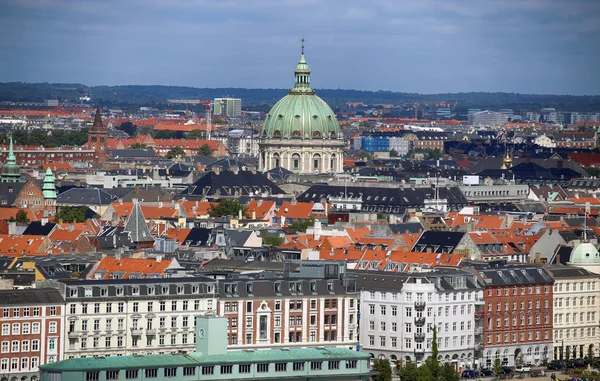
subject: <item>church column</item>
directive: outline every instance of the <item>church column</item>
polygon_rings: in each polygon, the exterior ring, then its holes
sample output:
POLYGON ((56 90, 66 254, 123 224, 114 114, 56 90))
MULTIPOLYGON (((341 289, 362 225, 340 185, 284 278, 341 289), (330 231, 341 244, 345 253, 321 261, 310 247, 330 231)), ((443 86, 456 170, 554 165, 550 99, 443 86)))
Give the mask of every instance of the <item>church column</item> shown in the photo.
POLYGON ((291 157, 292 155, 290 151, 288 150, 287 154, 286 152, 287 158, 287 165, 286 169, 290 170, 292 169, 291 162, 291 157))

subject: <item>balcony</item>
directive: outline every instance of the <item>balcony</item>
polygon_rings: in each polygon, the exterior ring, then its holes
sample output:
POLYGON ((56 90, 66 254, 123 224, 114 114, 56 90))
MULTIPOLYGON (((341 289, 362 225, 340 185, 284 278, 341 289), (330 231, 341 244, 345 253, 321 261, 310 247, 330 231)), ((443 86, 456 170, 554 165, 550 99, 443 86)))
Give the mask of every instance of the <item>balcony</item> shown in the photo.
POLYGON ((479 312, 475 312, 474 316, 476 320, 478 320, 484 318, 485 314, 483 311, 477 311, 479 312))
POLYGON ((76 331, 71 331, 68 333, 68 337, 71 339, 78 339, 80 335, 80 333, 76 331))
POLYGON ((425 338, 425 333, 421 332, 416 332, 414 335, 415 340, 419 341, 423 341, 425 338))
POLYGON ((146 335, 149 336, 156 336, 157 332, 156 334, 156 329, 151 328, 146 330, 146 335))
POLYGON ((416 317, 415 320, 415 324, 418 326, 422 326, 424 325, 426 320, 425 317, 416 317))
POLYGON ((143 330, 141 328, 133 327, 131 329, 131 335, 134 336, 141 336, 143 334, 143 330))
POLYGON ((421 300, 417 300, 419 301, 415 301, 415 307, 417 310, 421 310, 425 308, 425 301, 421 300))
POLYGON ((425 348, 423 346, 420 348, 415 348, 414 351, 415 354, 419 353, 423 353, 425 352, 425 348))
POLYGON ((477 327, 479 328, 475 328, 474 334, 477 335, 482 335, 483 333, 483 328, 481 327, 477 327))

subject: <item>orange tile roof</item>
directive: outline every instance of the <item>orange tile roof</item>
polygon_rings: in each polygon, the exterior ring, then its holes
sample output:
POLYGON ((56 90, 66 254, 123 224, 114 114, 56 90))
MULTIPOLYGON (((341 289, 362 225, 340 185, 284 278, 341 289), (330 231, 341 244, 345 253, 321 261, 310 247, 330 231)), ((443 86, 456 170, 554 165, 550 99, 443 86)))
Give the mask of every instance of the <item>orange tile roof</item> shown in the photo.
POLYGON ((25 236, 19 235, 14 235, 0 234, 0 255, 15 256, 22 256, 27 255, 38 256, 47 255, 46 251, 42 251, 43 246, 47 241, 46 236, 29 235, 25 236))
POLYGON ((167 232, 167 238, 175 239, 180 245, 184 244, 187 237, 192 229, 190 228, 180 228, 176 229, 169 229, 167 232))
POLYGON ((46 170, 49 168, 55 173, 58 172, 75 172, 74 168, 67 162, 43 162, 42 165, 43 169, 46 170))
POLYGON ((208 215, 208 212, 211 206, 219 204, 217 202, 195 201, 185 201, 180 203, 184 209, 187 215, 187 217, 192 218, 208 215))
MULTIPOLYGON (((16 215, 21 209, 19 208, 0 207, 0 220, 8 220, 12 218, 16 218, 16 215)), ((42 211, 37 212, 37 213, 28 208, 22 208, 27 213, 27 217, 31 223, 31 221, 38 221, 42 219, 43 213, 42 211)))
POLYGON ((336 249, 349 247, 352 242, 350 238, 345 236, 325 236, 324 238, 323 236, 323 241, 320 246, 323 248, 334 248, 336 249))
POLYGON ((585 204, 588 202, 592 205, 600 205, 600 201, 598 198, 591 196, 581 196, 577 197, 572 197, 568 199, 576 204, 585 204))
POLYGON ((315 204, 311 202, 297 202, 293 205, 291 201, 284 201, 277 212, 276 217, 280 218, 284 216, 288 219, 289 218, 294 219, 309 219, 312 215, 312 210, 315 204))
POLYGON ((125 273, 119 278, 124 279, 128 279, 131 273, 138 273, 141 278, 148 274, 158 274, 162 275, 168 267, 177 262, 174 259, 170 260, 165 259, 160 261, 160 262, 155 259, 133 258, 122 258, 118 259, 113 257, 104 257, 94 265, 93 269, 88 275, 88 279, 94 279, 94 273, 101 271, 106 271, 102 279, 112 279, 112 273, 117 272, 121 272, 125 273))
POLYGON ((49 236, 50 240, 53 241, 68 241, 70 242, 75 240, 79 238, 80 236, 84 234, 84 232, 80 230, 71 230, 73 231, 58 229, 54 229, 49 236))
MULTIPOLYGON (((146 219, 176 218, 179 216, 179 210, 172 204, 168 204, 161 206, 153 206, 140 204, 141 209, 143 214, 146 219)), ((116 201, 110 204, 114 209, 118 217, 129 216, 134 206, 133 202, 120 202, 116 201)))
POLYGON ((251 216, 253 211, 257 219, 263 219, 266 215, 275 205, 275 201, 266 200, 262 200, 262 204, 258 205, 258 200, 252 199, 248 205, 247 204, 246 214, 251 216))
POLYGON ((321 260, 343 260, 358 261, 363 256, 365 249, 361 250, 357 250, 352 248, 343 249, 343 248, 332 249, 328 248, 319 248, 319 255, 321 260))
POLYGON ((87 235, 94 235, 99 232, 101 226, 98 220, 89 219, 85 222, 72 223, 64 222, 56 222, 56 229, 65 230, 74 230, 81 231, 87 235))
POLYGON ((365 236, 370 234, 372 230, 368 227, 361 227, 359 228, 348 228, 347 227, 346 232, 349 236, 353 242, 357 242, 365 236))
POLYGON ((499 242, 494 235, 493 236, 490 232, 482 231, 478 231, 476 232, 470 232, 468 233, 475 244, 495 244, 499 243, 499 242))

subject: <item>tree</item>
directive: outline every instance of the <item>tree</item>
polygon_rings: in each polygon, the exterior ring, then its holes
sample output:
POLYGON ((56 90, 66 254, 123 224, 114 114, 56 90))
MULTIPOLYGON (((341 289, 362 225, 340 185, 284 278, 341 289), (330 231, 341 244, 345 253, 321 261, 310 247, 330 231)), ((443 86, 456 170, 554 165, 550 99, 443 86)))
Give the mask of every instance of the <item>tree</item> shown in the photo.
POLYGON ((494 361, 493 366, 493 370, 496 375, 498 375, 502 373, 502 364, 500 359, 498 358, 497 357, 494 361))
POLYGON ((173 147, 170 151, 167 152, 166 157, 168 159, 173 159, 179 157, 185 157, 186 155, 185 151, 180 147, 179 146, 175 146, 177 147, 173 147))
POLYGON ((205 131, 198 129, 197 129, 186 133, 185 135, 186 139, 197 139, 201 138, 205 136, 205 131))
POLYGON ((269 235, 266 231, 262 231, 261 233, 263 246, 264 245, 271 246, 279 246, 284 243, 284 239, 281 237, 274 235, 269 235))
POLYGON ((419 381, 417 377, 417 367, 415 363, 411 361, 407 361, 404 365, 404 366, 400 368, 398 372, 402 381, 419 381))
MULTIPOLYGON (((391 365, 388 359, 375 359, 373 363, 373 370, 380 373, 372 377, 373 381, 392 381, 392 372, 391 365)), ((404 378, 401 380, 405 381, 404 378)))
POLYGON ((170 139, 175 138, 177 134, 176 131, 160 130, 162 131, 159 131, 155 132, 154 138, 159 139, 170 139))
POLYGON ((198 155, 201 156, 211 156, 213 152, 213 151, 209 145, 207 144, 203 144, 200 148, 198 152, 198 155))
POLYGON ((225 199, 216 205, 211 205, 208 212, 211 217, 219 217, 228 216, 237 217, 241 209, 242 212, 242 216, 246 216, 246 207, 241 204, 238 200, 229 199, 225 199))
POLYGON ((133 149, 143 149, 147 148, 147 145, 142 143, 136 143, 132 144, 130 148, 133 149))
POLYGON ((520 353, 515 360, 515 364, 516 368, 522 368, 524 364, 524 361, 522 353, 520 353))
POLYGON ((292 230, 305 232, 306 231, 308 227, 310 227, 314 225, 314 220, 312 219, 309 219, 305 220, 296 220, 294 221, 290 224, 288 224, 288 228, 292 230))
POLYGON ((358 153, 358 157, 362 159, 367 159, 367 160, 371 159, 371 155, 367 152, 362 150, 358 153))
POLYGON ((436 379, 433 375, 431 370, 426 366, 421 366, 417 368, 416 377, 418 381, 435 381, 436 379))
POLYGON ((586 359, 588 364, 592 365, 594 362, 594 353, 593 346, 589 344, 586 359))
POLYGON ((432 328, 433 332, 432 345, 432 355, 425 361, 426 365, 430 370, 434 378, 437 379, 440 375, 440 366, 438 358, 439 353, 437 335, 437 327, 434 325, 432 328))
POLYGON ((459 375, 452 364, 448 363, 444 363, 440 370, 439 380, 442 381, 459 381, 459 375))
POLYGON ((86 218, 88 207, 84 206, 80 207, 62 206, 59 210, 56 215, 56 220, 68 222, 84 222, 88 219, 86 218))
POLYGON ((566 346, 565 355, 565 360, 567 364, 570 362, 570 354, 571 356, 570 349, 571 349, 570 346, 566 346))
POLYGON ((394 149, 391 149, 389 153, 389 156, 392 157, 399 157, 399 153, 394 149))
POLYGON ((14 219, 17 224, 27 224, 29 221, 26 211, 22 209, 20 209, 16 214, 16 215, 14 219))
POLYGON ((364 128, 369 128, 373 127, 371 125, 368 121, 362 121, 359 123, 359 127, 364 128))
POLYGON ((427 152, 427 156, 426 154, 427 159, 432 160, 437 160, 442 158, 442 152, 437 148, 433 150, 429 149, 427 152))

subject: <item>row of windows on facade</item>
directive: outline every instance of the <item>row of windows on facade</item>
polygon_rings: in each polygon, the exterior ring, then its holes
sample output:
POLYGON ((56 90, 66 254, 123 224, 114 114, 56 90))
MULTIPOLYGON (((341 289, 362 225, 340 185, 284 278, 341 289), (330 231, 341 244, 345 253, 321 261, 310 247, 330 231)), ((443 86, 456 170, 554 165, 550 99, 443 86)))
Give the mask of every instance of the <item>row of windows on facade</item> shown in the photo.
MULTIPOLYGON (((12 341, 2 341, 0 345, 0 353, 11 353, 34 352, 40 352, 40 340, 14 340, 12 341)), ((53 351, 57 349, 56 348, 57 338, 47 338, 48 347, 49 351, 53 351)))
MULTIPOLYGON (((187 328, 190 327, 190 319, 192 322, 191 326, 195 327, 196 323, 194 319, 184 315, 181 319, 181 328, 187 328)), ((159 329, 167 328, 167 317, 158 317, 159 329)), ((170 328, 180 328, 178 324, 178 317, 173 315, 170 319, 170 328)), ((118 318, 116 329, 119 330, 125 330, 125 318, 118 318)), ((132 321, 131 329, 136 330, 141 329, 140 320, 141 319, 135 318, 132 321)), ((93 331, 99 331, 101 328, 101 319, 93 319, 93 331)), ((109 318, 105 320, 105 325, 104 330, 109 331, 113 329, 113 324, 112 326, 113 319, 109 318)), ((150 330, 154 329, 154 318, 146 318, 146 329, 150 330)), ((81 331, 88 331, 89 327, 89 320, 85 319, 81 319, 81 331)), ((76 323, 72 320, 69 324, 69 332, 76 332, 76 323)))
MULTIPOLYGON (((24 308, 16 307, 14 308, 3 308, 3 315, 2 313, 3 318, 18 317, 28 317, 35 316, 33 317, 41 316, 41 307, 35 307, 31 308, 27 307, 24 308), (10 314, 12 310, 12 315, 10 314)), ((57 307, 49 307, 48 312, 48 316, 57 316, 57 307)))
MULTIPOLYGON (((512 333, 496 334, 496 339, 495 343, 506 343, 517 342, 517 332, 512 333)), ((529 331, 525 332, 520 330, 518 337, 518 341, 522 342, 526 340, 529 341, 534 340, 534 331, 529 331)), ((550 340, 550 331, 546 329, 543 333, 544 340, 550 340)), ((542 332, 536 329, 535 334, 535 340, 541 340, 542 332)), ((492 343, 493 334, 487 334, 487 343, 492 343)))
MULTIPOLYGON (((512 301, 512 311, 517 311, 517 307, 520 306, 520 311, 525 311, 525 301, 521 301, 519 305, 516 301, 512 301)), ((496 311, 499 312, 503 311, 501 302, 496 302, 496 311)), ((530 310, 533 308, 533 300, 529 300, 527 303, 527 309, 530 310)), ((510 302, 504 302, 504 311, 510 311, 509 306, 510 308, 510 302)), ((489 312, 493 311, 493 303, 489 302, 487 305, 487 311, 489 312)), ((535 308, 539 309, 541 305, 541 302, 538 298, 535 302, 535 308)), ((544 308, 549 308, 549 299, 544 299, 544 308)))
MULTIPOLYGON (((389 306, 391 316, 398 316, 398 306, 379 305, 379 309, 380 313, 380 316, 386 316, 389 306)), ((460 305, 460 315, 471 315, 473 309, 473 305, 470 304, 466 305, 460 305)), ((450 305, 445 307, 438 307, 437 316, 443 316, 450 317, 450 305)), ((413 307, 405 307, 405 317, 413 317, 413 307)), ((369 304, 369 315, 376 315, 376 304, 369 304)), ((452 316, 457 316, 459 311, 458 306, 454 305, 452 308, 452 316)), ((433 317, 433 308, 429 306, 426 310, 427 317, 433 317)), ((424 317, 422 309, 416 309, 416 314, 414 315, 418 318, 424 317)))
MULTIPOLYGON (((173 346, 180 345, 189 345, 197 343, 195 334, 181 334, 181 342, 178 342, 179 334, 174 334, 166 335, 162 334, 158 336, 158 346, 164 346, 169 345, 173 346)), ((79 349, 98 348, 102 348, 100 345, 101 342, 100 337, 95 337, 91 338, 91 346, 88 345, 88 338, 81 337, 79 349)), ((114 342, 113 337, 107 335, 104 339, 104 348, 112 348, 114 342)), ((116 345, 118 349, 124 347, 124 336, 116 336, 116 345)), ((141 339, 134 337, 131 340, 131 344, 133 348, 141 347, 141 339)), ((154 347, 156 339, 152 337, 146 337, 146 347, 154 347)), ((76 350, 78 349, 74 341, 69 343, 69 350, 76 350)))
MULTIPOLYGON (((238 302, 224 302, 223 304, 224 312, 238 312, 238 302)), ((324 309, 338 309, 337 299, 324 299, 324 309)), ((289 310, 302 310, 303 300, 289 300, 289 310)), ((281 311, 282 307, 282 300, 276 300, 274 304, 274 311, 281 311)), ((317 310, 317 299, 310 299, 310 310, 317 310)), ((246 312, 253 312, 253 301, 246 301, 246 312)), ((354 308, 355 303, 355 299, 350 299, 349 308, 354 308)))
MULTIPOLYGON (((533 347, 528 347, 525 352, 527 356, 532 356, 532 354, 536 356, 540 356, 540 347, 531 348, 533 347)), ((501 351, 497 349, 494 353, 493 354, 491 350, 487 351, 485 356, 488 361, 494 356, 496 358, 501 358, 501 351)), ((507 359, 509 355, 509 350, 505 349, 503 353, 503 358, 507 360, 507 359)), ((544 357, 547 357, 549 351, 549 347, 544 347, 543 350, 544 357)))
MULTIPOLYGON (((171 301, 170 306, 170 311, 176 312, 177 311, 188 311, 190 307, 190 301, 183 300, 185 301, 171 301), (179 308, 180 302, 181 304, 181 308, 179 308)), ((104 311, 101 311, 102 303, 93 303, 93 313, 113 313, 113 303, 106 303, 104 306, 104 311)), ((162 312, 166 312, 167 310, 168 303, 164 301, 160 301, 158 304, 158 311, 162 312)), ((116 310, 117 313, 125 313, 125 302, 118 302, 116 310)), ((140 301, 131 303, 132 312, 140 312, 140 301)), ((81 306, 81 314, 86 314, 90 312, 88 303, 83 303, 81 306)), ((147 302, 146 307, 146 312, 153 312, 154 310, 155 302, 147 302)), ((194 300, 193 310, 197 311, 200 310, 201 300, 194 300)), ((77 304, 70 304, 70 314, 74 315, 77 314, 77 304)), ((207 299, 207 310, 213 310, 213 299, 207 299)))
MULTIPOLYGON (((458 328, 458 323, 453 321, 452 325, 452 332, 463 331, 470 331, 472 326, 472 321, 460 321, 460 331, 458 328)), ((449 323, 438 322, 438 334, 451 332, 449 323)), ((405 323, 405 333, 413 333, 413 323, 405 323)), ((378 331, 385 332, 387 327, 387 321, 380 321, 380 326, 378 331)), ((398 322, 391 322, 391 332, 397 332, 398 322)), ((375 321, 369 320, 369 330, 374 332, 375 328, 375 321)), ((432 333, 433 326, 432 323, 427 323, 426 330, 427 333, 432 333)), ((423 333, 423 326, 416 326, 415 333, 423 333)))
MULTIPOLYGON (((218 369, 220 374, 234 374, 234 365, 222 365, 218 366, 212 365, 207 366, 195 367, 184 367, 180 368, 176 367, 162 368, 164 377, 191 376, 195 376, 199 368, 201 375, 214 375, 218 369)), ((237 372, 240 374, 248 374, 252 372, 253 365, 257 373, 269 373, 272 367, 275 372, 288 372, 288 362, 278 362, 276 363, 258 363, 254 365, 250 364, 241 364, 237 365, 237 372)), ((105 380, 118 380, 121 373, 125 372, 125 379, 138 379, 140 375, 140 371, 143 371, 144 378, 157 378, 159 373, 159 368, 148 368, 141 370, 135 369, 122 371, 116 370, 111 370, 105 371, 105 380)), ((331 360, 327 362, 327 370, 339 370, 342 362, 338 360, 331 360)), ((100 381, 100 371, 93 372, 86 372, 86 381, 100 381)), ((293 371, 305 371, 306 362, 293 362, 291 367, 293 371)), ((310 369, 314 371, 323 369, 323 361, 309 361, 310 369)), ((345 361, 345 369, 356 369, 358 364, 356 360, 345 361)), ((57 377, 50 373, 48 379, 50 381, 57 377)))
MULTIPOLYGON (((299 316, 290 316, 288 322, 290 327, 297 326, 303 326, 303 321, 302 316, 298 315, 299 316)), ((338 319, 336 314, 325 314, 324 317, 324 325, 333 325, 338 323, 338 319)), ((230 328, 238 328, 238 318, 229 318, 228 324, 230 328)), ((254 318, 251 316, 247 316, 245 319, 247 328, 252 328, 254 325, 254 318)), ((274 316, 274 327, 281 327, 282 318, 279 314, 278 316, 274 316)), ((317 325, 317 315, 311 315, 309 319, 311 326, 317 325)), ((267 316, 262 316, 258 319, 261 327, 264 325, 266 326, 267 316)), ((353 324, 355 323, 353 314, 350 314, 349 324, 353 324)))
MULTIPOLYGON (((521 314, 519 321, 520 325, 517 325, 517 316, 512 316, 512 326, 515 327, 519 326, 523 327, 527 325, 532 326, 533 324, 533 317, 530 313, 527 317, 527 322, 526 324, 525 316, 521 314)), ((510 327, 509 320, 510 320, 508 316, 504 316, 504 324, 503 326, 501 317, 496 318, 496 323, 495 328, 510 327)), ((487 329, 494 329, 493 319, 488 317, 487 324, 487 329)), ((535 324, 540 326, 541 322, 541 318, 539 312, 535 317, 535 324)), ((544 324, 549 324, 549 315, 545 313, 544 320, 544 324)))
POLYGON ((583 297, 583 296, 578 298, 576 297, 570 298, 555 298, 554 305, 556 307, 563 307, 563 299, 564 299, 564 306, 567 307, 573 306, 577 306, 577 301, 579 298, 579 306, 584 306, 584 301, 586 302, 585 305, 590 306, 595 306, 596 304, 596 298, 595 296, 591 296, 583 297))
POLYGON ((596 327, 589 327, 587 328, 564 329, 559 329, 554 331, 554 339, 564 339, 591 338, 595 338, 596 334, 596 327))
MULTIPOLYGON (((254 339, 254 334, 248 331, 244 336, 245 341, 242 343, 238 343, 238 334, 234 333, 228 334, 228 341, 231 345, 242 344, 254 344, 253 337, 254 339)), ((302 337, 303 333, 302 331, 295 331, 291 332, 288 332, 288 343, 302 343, 303 341, 302 337)), ((325 330, 323 333, 323 341, 338 341, 337 331, 335 330, 325 330)), ((273 343, 282 343, 282 332, 273 332, 273 343)), ((311 342, 317 342, 317 331, 310 331, 308 340, 311 342)), ((258 332, 259 340, 265 340, 268 338, 266 330, 258 332)), ((354 335, 353 331, 349 331, 349 340, 354 340, 354 335)))
MULTIPOLYGON (((496 287, 496 296, 508 296, 511 294, 514 296, 517 296, 518 292, 518 287, 513 285, 512 290, 512 294, 510 291, 510 287, 496 287)), ((524 286, 520 286, 520 296, 527 295, 534 295, 534 286, 530 286, 526 287, 524 286), (525 291, 528 290, 528 292, 525 291)), ((541 286, 536 284, 535 289, 535 294, 537 295, 541 294, 541 286)), ((487 288, 487 296, 493 296, 493 288, 487 288)), ((548 294, 550 290, 550 286, 545 284, 544 289, 544 293, 548 294)), ((522 270, 523 273, 526 274, 526 270, 522 270)), ((540 272, 544 270, 539 269, 540 272)), ((504 275, 501 271, 502 275, 504 275)))
MULTIPOLYGON (((302 289, 303 281, 288 281, 288 288, 289 292, 294 293, 301 293, 302 289)), ((224 290, 225 294, 238 294, 238 284, 224 284, 224 290)), ((249 282, 246 285, 246 293, 250 295, 253 293, 253 284, 249 282)), ((316 292, 317 281, 310 281, 310 291, 315 294, 316 292)), ((277 294, 281 294, 281 282, 275 282, 274 287, 277 294)), ((333 281, 328 281, 327 283, 328 291, 331 292, 333 291, 333 281)))
MULTIPOLYGON (((15 335, 40 334, 40 322, 35 322, 33 323, 12 323, 12 330, 10 323, 3 323, 1 332, 2 336, 9 335, 15 335)), ((48 323, 48 333, 53 334, 57 333, 58 322, 53 321, 48 323)))
POLYGON ((554 285, 554 292, 563 292, 576 291, 581 291, 588 290, 586 291, 596 290, 596 282, 592 281, 582 282, 570 284, 571 283, 558 283, 554 285), (585 284, 585 289, 584 287, 585 284))
MULTIPOLYGON (((170 295, 170 286, 148 286, 146 289, 148 295, 170 295)), ((130 295, 136 296, 140 295, 140 286, 132 286, 130 289, 130 295)), ((93 297, 93 287, 84 287, 84 297, 93 297)), ((76 288, 69 288, 69 297, 79 297, 79 290, 76 288)), ((116 296, 124 296, 125 287, 121 286, 115 288, 115 292, 116 296)), ((184 286, 178 286, 177 285, 175 295, 181 295, 185 294, 185 290, 184 286)), ((200 285, 192 285, 191 290, 191 294, 196 294, 200 293, 200 285)), ((108 287, 100 287, 100 296, 103 297, 108 296, 108 287)), ((207 293, 214 293, 214 285, 207 285, 207 293)))
MULTIPOLYGON (((476 292, 439 293, 434 299, 434 293, 430 292, 425 295, 424 293, 416 293, 406 292, 402 301, 412 303, 413 301, 418 302, 424 302, 426 297, 426 301, 430 303, 436 301, 440 302, 444 301, 449 302, 450 300, 455 301, 474 300, 476 297, 476 292)), ((368 293, 371 300, 377 300, 400 301, 399 293, 393 292, 372 292, 368 293)))
MULTIPOLYGON (((12 372, 37 371, 39 364, 39 357, 28 357, 16 358, 17 357, 9 359, 5 358, 0 359, 0 373, 12 372)), ((48 363, 55 362, 56 358, 48 356, 48 363), (53 359, 55 361, 49 361, 53 359)))
MULTIPOLYGON (((471 336, 464 335, 462 336, 452 336, 452 347, 450 347, 450 337, 442 338, 438 338, 438 346, 440 349, 445 348, 455 348, 460 344, 461 347, 470 346, 472 342, 471 336)), ((422 349, 425 342, 425 349, 431 349, 432 340, 428 339, 424 342, 422 340, 414 340, 411 338, 404 338, 404 349, 413 349, 413 342, 415 349, 422 349)), ((390 348, 397 348, 399 340, 395 337, 379 336, 379 347, 387 347, 389 342, 390 348)), ((369 335, 369 346, 375 346, 375 335, 369 335)))

